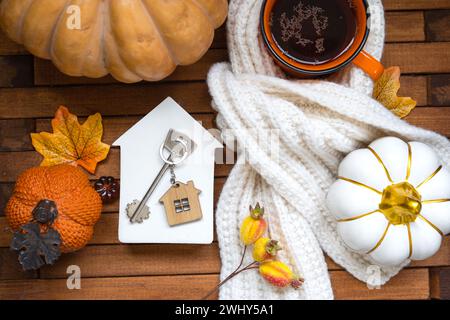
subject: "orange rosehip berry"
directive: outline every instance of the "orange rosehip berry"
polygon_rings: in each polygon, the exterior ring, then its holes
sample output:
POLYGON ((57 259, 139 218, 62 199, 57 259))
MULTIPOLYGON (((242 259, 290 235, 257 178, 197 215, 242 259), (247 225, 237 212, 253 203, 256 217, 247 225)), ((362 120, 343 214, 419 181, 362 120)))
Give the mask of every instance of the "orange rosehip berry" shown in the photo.
POLYGON ((255 261, 261 262, 274 259, 276 257, 277 253, 281 248, 276 240, 271 240, 270 238, 262 237, 264 238, 259 238, 255 243, 253 249, 253 257, 255 261))
POLYGON ((259 271, 263 278, 273 285, 279 287, 283 288, 289 285, 296 289, 302 285, 304 281, 302 278, 297 277, 287 265, 279 261, 268 261, 262 263, 259 268, 259 271))
POLYGON ((245 218, 241 226, 240 232, 240 236, 242 241, 245 245, 249 245, 254 243, 262 236, 263 236, 267 228, 267 222, 263 219, 264 209, 257 204, 255 208, 250 207, 250 216, 245 218))

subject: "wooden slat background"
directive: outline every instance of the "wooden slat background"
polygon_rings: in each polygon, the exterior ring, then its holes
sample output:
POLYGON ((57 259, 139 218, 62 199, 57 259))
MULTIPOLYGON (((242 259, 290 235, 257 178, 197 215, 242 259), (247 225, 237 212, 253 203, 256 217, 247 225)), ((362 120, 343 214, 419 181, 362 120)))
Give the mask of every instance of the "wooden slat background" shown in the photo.
MULTIPOLYGON (((4 206, 10 195, 18 175, 25 169, 39 164, 40 158, 31 145, 29 133, 50 129, 50 121, 58 105, 65 104, 81 118, 99 111, 104 117, 104 140, 109 144, 167 96, 172 96, 207 128, 213 128, 215 115, 210 105, 210 98, 205 81, 206 74, 213 63, 227 60, 225 27, 217 31, 213 46, 201 61, 192 66, 180 68, 170 77, 159 83, 120 84, 110 77, 99 79, 74 78, 63 75, 50 62, 32 57, 20 45, 16 45, 0 33, 0 299, 198 299, 217 283, 220 266, 218 243, 208 246, 174 245, 122 245, 117 240, 118 204, 114 203, 105 206, 93 238, 88 246, 81 251, 63 256, 55 266, 44 268, 36 272, 21 272, 15 255, 8 248, 11 234, 3 214, 4 206), (66 267, 72 264, 80 265, 83 277, 81 290, 68 290, 66 286, 66 267)), ((385 0, 387 36, 383 63, 388 66, 399 65, 403 71, 401 94, 414 97, 419 105, 407 119, 410 123, 434 130, 450 138, 450 0, 385 0)), ((380 290, 370 290, 329 259, 327 259, 336 299, 450 299, 450 239, 447 238, 438 254, 426 261, 414 262, 380 290)), ((113 149, 107 160, 99 166, 94 178, 103 175, 119 176, 119 149, 113 149)), ((216 164, 215 196, 216 202, 232 165, 216 164)))

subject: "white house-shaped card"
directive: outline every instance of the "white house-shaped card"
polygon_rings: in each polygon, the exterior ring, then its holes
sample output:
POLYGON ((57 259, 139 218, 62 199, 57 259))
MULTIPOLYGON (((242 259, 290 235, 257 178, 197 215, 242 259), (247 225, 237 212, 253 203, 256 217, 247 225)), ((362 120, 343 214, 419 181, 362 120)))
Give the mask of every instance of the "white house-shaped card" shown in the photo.
MULTIPOLYGON (((214 178, 215 158, 216 149, 224 147, 204 127, 171 98, 167 98, 159 105, 121 136, 112 146, 120 146, 121 153, 119 226, 118 233, 120 243, 175 243, 208 244, 213 241, 214 178), (159 149, 171 128, 188 136, 197 146, 189 157, 174 169, 177 181, 182 182, 189 186, 189 181, 199 191, 196 195, 198 199, 201 210, 200 216, 185 223, 170 223, 164 203, 159 202, 161 198, 169 193, 171 187, 169 171, 165 174, 146 204, 150 210, 150 217, 141 223, 131 223, 126 211, 127 205, 135 200, 141 200, 160 170, 164 163, 160 156, 159 149)), ((187 211, 186 200, 190 197, 183 197, 174 200, 180 202, 182 210, 187 211)), ((177 206, 174 211, 179 211, 178 202, 173 203, 177 206)))

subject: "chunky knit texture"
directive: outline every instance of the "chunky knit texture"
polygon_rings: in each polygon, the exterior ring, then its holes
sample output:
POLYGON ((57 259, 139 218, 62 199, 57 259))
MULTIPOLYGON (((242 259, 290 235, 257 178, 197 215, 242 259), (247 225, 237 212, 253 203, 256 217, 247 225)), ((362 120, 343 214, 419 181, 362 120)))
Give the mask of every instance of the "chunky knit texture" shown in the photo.
MULTIPOLYGON (((326 194, 335 177, 339 163, 346 154, 369 143, 377 138, 388 135, 398 136, 408 141, 419 141, 429 144, 437 151, 446 165, 450 165, 450 145, 447 139, 435 133, 415 127, 399 119, 370 97, 373 89, 372 81, 360 69, 350 66, 328 80, 299 80, 287 79, 268 55, 259 38, 259 16, 262 0, 231 0, 228 22, 228 46, 231 63, 216 64, 209 72, 208 83, 214 107, 218 112, 217 123, 222 130, 229 129, 237 139, 242 152, 224 187, 217 207, 216 220, 222 265, 221 279, 230 274, 239 262, 242 249, 239 239, 239 225, 248 213, 248 206, 259 201, 264 205, 271 230, 272 237, 281 241, 283 248, 281 258, 289 262, 296 272, 305 278, 304 286, 300 290, 272 288, 254 270, 243 273, 223 286, 220 291, 220 299, 333 299, 333 294, 323 252, 361 281, 370 282, 373 269, 366 257, 348 250, 336 232, 336 223, 329 213, 325 205, 326 194), (267 129, 277 130, 280 139, 279 156, 270 152, 270 141, 267 137, 267 129)), ((377 58, 381 58, 384 40, 384 16, 381 0, 369 0, 371 15, 371 32, 365 49, 377 58)), ((382 285, 400 270, 400 266, 395 268, 382 268, 379 280, 382 285)))
POLYGON ((12 229, 16 231, 23 225, 33 220, 32 211, 40 201, 45 199, 54 201, 57 207, 58 215, 53 226, 60 234, 62 239, 61 252, 68 252, 75 251, 84 247, 92 237, 94 225, 100 217, 102 206, 100 197, 91 186, 87 176, 79 169, 70 165, 58 165, 49 167, 37 167, 26 170, 19 176, 12 196, 8 202, 5 211, 8 222, 12 229))

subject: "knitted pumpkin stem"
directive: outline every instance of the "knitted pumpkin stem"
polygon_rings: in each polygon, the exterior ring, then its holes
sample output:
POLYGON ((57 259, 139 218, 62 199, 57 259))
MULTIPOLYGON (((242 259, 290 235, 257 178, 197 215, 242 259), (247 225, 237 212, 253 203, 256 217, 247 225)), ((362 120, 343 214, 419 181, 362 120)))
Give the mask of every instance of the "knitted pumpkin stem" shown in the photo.
POLYGON ((54 201, 43 199, 38 202, 32 212, 32 217, 28 223, 20 227, 18 231, 14 232, 10 245, 10 248, 19 254, 18 260, 24 271, 32 270, 36 270, 46 264, 53 264, 60 256, 61 235, 52 226, 58 214, 56 203, 54 201))
POLYGON ((39 223, 43 225, 49 225, 53 224, 54 221, 58 215, 58 211, 56 203, 54 201, 46 199, 42 199, 44 200, 40 200, 33 210, 32 213, 34 220, 39 223))

